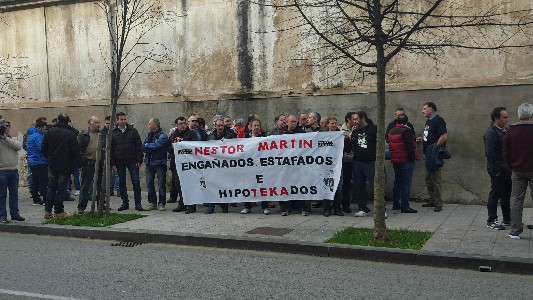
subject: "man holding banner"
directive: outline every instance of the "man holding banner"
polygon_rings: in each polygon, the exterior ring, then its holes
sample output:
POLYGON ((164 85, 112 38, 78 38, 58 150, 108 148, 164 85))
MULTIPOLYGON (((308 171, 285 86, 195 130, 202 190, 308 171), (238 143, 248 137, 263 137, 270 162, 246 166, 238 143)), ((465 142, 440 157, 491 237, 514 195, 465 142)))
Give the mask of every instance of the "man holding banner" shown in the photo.
MULTIPOLYGON (((333 200, 341 174, 343 145, 344 137, 340 131, 333 132, 280 135, 261 138, 235 139, 220 141, 199 142, 195 141, 184 141, 175 144, 174 149, 177 171, 182 182, 185 205, 192 205, 206 203, 230 203, 267 201, 310 200, 321 201, 325 199, 333 200), (239 178, 238 184, 234 181, 220 179, 223 178, 239 178)), ((260 121, 252 122, 252 137, 257 136, 260 129, 260 121)))

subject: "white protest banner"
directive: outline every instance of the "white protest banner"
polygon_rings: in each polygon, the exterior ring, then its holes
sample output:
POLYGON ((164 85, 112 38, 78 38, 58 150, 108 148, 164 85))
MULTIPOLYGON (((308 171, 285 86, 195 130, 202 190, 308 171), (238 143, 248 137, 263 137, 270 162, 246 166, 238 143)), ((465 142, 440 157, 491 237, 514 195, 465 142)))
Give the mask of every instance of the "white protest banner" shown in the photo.
POLYGON ((261 138, 252 138, 232 139, 221 141, 192 141, 173 143, 176 165, 180 181, 185 205, 208 203, 219 203, 298 200, 332 200, 340 179, 342 164, 342 155, 344 143, 344 137, 341 131, 330 132, 278 135, 261 138))

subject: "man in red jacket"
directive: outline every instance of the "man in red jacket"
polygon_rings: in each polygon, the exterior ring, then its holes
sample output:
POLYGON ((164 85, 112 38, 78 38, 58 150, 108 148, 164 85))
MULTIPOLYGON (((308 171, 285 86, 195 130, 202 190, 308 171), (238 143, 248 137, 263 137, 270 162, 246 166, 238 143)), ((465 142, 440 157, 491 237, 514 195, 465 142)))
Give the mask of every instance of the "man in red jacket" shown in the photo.
POLYGON ((415 164, 415 160, 421 160, 416 150, 415 139, 411 128, 407 126, 408 122, 408 117, 404 114, 400 114, 397 119, 397 123, 395 127, 390 130, 388 136, 389 144, 389 148, 391 159, 395 173, 395 179, 393 191, 393 210, 401 210, 402 213, 417 213, 417 210, 410 208, 409 203, 410 191, 415 164))
POLYGON ((512 239, 520 239, 520 235, 523 231, 522 217, 523 213, 523 205, 526 191, 528 184, 533 187, 533 104, 525 103, 518 107, 518 115, 520 122, 511 125, 504 135, 503 148, 503 155, 504 159, 510 167, 512 171, 511 215, 511 231, 509 235, 512 239))

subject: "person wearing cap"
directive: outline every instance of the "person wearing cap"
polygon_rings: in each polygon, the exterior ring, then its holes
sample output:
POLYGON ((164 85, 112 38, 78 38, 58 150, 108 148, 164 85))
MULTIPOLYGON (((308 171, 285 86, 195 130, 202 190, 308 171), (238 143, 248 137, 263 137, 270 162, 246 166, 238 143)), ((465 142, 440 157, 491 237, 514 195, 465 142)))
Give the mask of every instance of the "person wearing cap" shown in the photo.
POLYGON ((144 161, 146 165, 146 182, 148 189, 148 200, 149 204, 145 209, 146 211, 157 209, 161 211, 165 211, 166 199, 166 191, 167 153, 169 142, 167 134, 161 129, 159 119, 155 118, 151 118, 148 124, 149 132, 142 146, 142 150, 145 154, 144 161), (158 179, 159 197, 159 202, 157 200, 154 182, 156 174, 158 179))

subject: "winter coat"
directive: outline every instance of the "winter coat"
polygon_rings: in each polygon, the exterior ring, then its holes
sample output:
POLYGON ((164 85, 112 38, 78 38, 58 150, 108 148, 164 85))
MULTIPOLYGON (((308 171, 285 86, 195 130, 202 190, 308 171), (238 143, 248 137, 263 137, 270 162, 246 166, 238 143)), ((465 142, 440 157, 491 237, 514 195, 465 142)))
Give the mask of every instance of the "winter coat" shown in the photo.
POLYGON ((237 137, 237 135, 230 129, 226 127, 225 126, 223 133, 220 135, 218 134, 216 130, 215 130, 208 136, 208 140, 221 140, 222 138, 227 139, 233 139, 237 137))
POLYGON ((28 128, 27 133, 28 134, 26 142, 27 156, 28 166, 32 166, 41 165, 47 164, 47 160, 41 151, 41 147, 43 140, 43 135, 40 129, 33 126, 28 128))
POLYGON ((522 121, 515 124, 511 125, 504 135, 503 148, 503 157, 513 172, 533 172, 533 122, 526 121, 522 121))
POLYGON ((150 132, 147 136, 142 146, 142 150, 145 154, 144 162, 148 165, 157 165, 166 164, 168 147, 169 142, 167 134, 160 128, 158 131, 154 133, 150 132))
POLYGON ((411 129, 407 126, 401 124, 397 124, 396 127, 390 130, 388 135, 390 156, 392 163, 402 163, 408 161, 420 160, 420 157, 416 150, 416 146, 414 137, 411 129))
POLYGON ((113 166, 125 164, 136 163, 143 163, 143 154, 141 149, 142 143, 138 131, 130 125, 128 123, 124 132, 123 133, 117 125, 112 132, 111 152, 111 165, 113 166))
POLYGON ((487 170, 490 175, 503 174, 510 174, 510 169, 503 157, 503 141, 505 132, 493 124, 488 128, 483 137, 485 145, 485 155, 487 159, 487 170))
POLYGON ((75 129, 70 126, 65 124, 57 123, 55 126, 48 130, 44 136, 41 147, 41 152, 48 160, 49 169, 67 175, 73 173, 81 164, 80 159, 79 146, 77 142, 77 137, 75 129))

